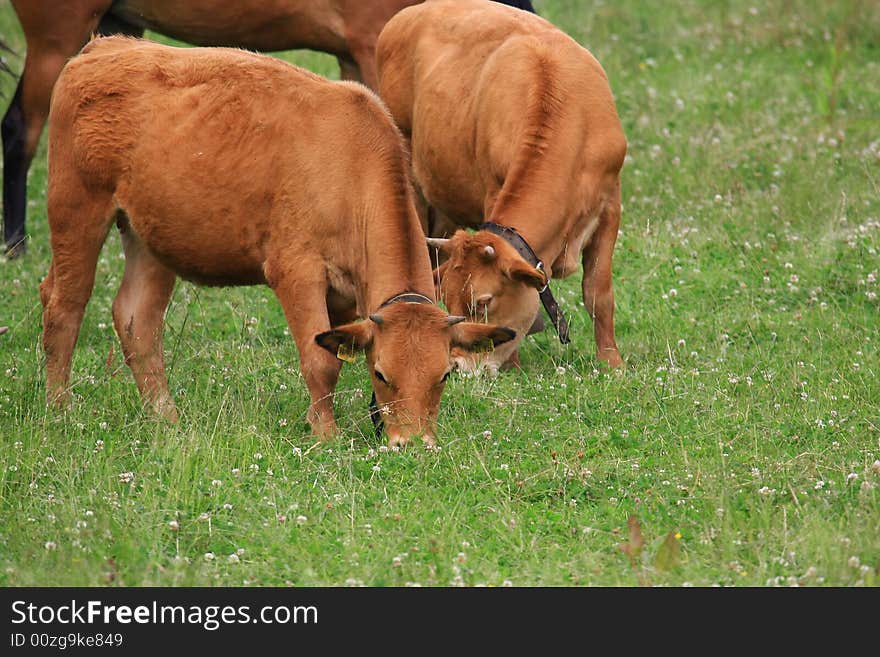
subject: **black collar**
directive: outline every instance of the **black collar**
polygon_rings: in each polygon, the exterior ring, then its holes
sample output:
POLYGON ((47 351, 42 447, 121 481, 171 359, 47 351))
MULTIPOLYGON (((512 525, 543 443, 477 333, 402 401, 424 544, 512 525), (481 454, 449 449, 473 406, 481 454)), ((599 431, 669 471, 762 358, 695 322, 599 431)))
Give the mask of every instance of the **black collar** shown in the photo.
POLYGON ((401 292, 391 297, 382 303, 379 307, 379 309, 383 308, 395 303, 402 303, 433 304, 436 302, 428 297, 419 293, 411 292, 401 292))
POLYGON ((477 229, 487 231, 503 238, 531 265, 544 273, 547 281, 543 289, 538 292, 543 305, 557 331, 561 343, 566 344, 570 343, 569 327, 549 287, 549 277, 544 269, 544 264, 537 256, 531 247, 515 228, 487 222, 480 225, 477 229))

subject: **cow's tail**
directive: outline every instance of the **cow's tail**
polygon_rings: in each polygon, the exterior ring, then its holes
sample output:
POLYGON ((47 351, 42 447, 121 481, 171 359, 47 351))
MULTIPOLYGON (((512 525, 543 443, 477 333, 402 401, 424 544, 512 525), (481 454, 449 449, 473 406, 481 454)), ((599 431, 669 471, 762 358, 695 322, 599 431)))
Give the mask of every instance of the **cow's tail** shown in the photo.
POLYGON ((531 0, 494 0, 497 2, 533 13, 537 13, 534 8, 532 4, 531 0))

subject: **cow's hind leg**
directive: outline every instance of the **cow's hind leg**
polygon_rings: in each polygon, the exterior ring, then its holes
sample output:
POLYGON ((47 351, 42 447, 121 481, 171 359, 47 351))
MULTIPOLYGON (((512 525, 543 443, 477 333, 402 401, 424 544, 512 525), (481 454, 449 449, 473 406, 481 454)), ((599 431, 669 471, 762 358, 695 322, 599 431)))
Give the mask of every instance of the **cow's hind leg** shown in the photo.
POLYGON ((612 256, 618 232, 620 220, 620 192, 618 184, 611 198, 607 200, 597 229, 583 251, 583 265, 584 273, 582 287, 584 304, 593 321, 598 361, 607 363, 612 368, 622 367, 623 363, 615 340, 614 327, 614 298, 612 284, 612 256))
POLYGON ((77 340, 85 308, 93 288, 98 257, 112 220, 112 207, 109 195, 88 196, 83 189, 56 199, 57 192, 50 187, 48 202, 48 213, 51 230, 52 259, 48 274, 40 286, 40 296, 43 307, 43 344, 46 360, 46 380, 47 402, 62 406, 69 400, 69 382, 72 353, 77 340))
POLYGON ((142 398, 161 416, 173 422, 177 420, 177 411, 169 391, 166 377, 162 341, 164 315, 174 287, 176 275, 153 256, 125 222, 120 219, 120 230, 126 263, 122 282, 113 304, 113 316, 115 329, 122 345, 125 360, 131 371, 142 398))
POLYGON ((323 262, 306 262, 299 260, 296 271, 290 271, 273 262, 266 264, 266 278, 281 303, 299 352, 301 370, 310 394, 311 402, 307 416, 313 435, 323 440, 329 440, 337 434, 337 427, 333 412, 333 394, 341 368, 341 362, 316 343, 315 335, 330 330, 331 326, 326 304, 328 284, 323 262))

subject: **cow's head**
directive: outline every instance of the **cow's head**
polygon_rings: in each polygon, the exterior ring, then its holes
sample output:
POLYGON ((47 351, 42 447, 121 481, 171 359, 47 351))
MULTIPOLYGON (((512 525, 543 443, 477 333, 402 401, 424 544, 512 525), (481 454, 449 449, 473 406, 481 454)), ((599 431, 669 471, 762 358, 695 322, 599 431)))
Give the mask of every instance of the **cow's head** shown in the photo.
POLYGON ((391 446, 402 446, 419 435, 427 445, 435 445, 436 423, 440 399, 448 377, 455 364, 452 354, 453 349, 468 353, 508 342, 517 336, 513 330, 488 324, 467 322, 463 316, 451 316, 432 303, 393 303, 382 308, 367 320, 341 326, 316 336, 317 343, 338 357, 348 360, 348 355, 364 350, 378 405, 391 446))
POLYGON ((435 272, 435 282, 438 287, 438 295, 451 313, 466 316, 474 321, 509 326, 519 336, 502 347, 476 357, 469 354, 455 354, 457 363, 464 371, 482 366, 494 371, 508 361, 536 318, 539 308, 538 291, 544 287, 547 280, 544 273, 531 265, 503 238, 486 231, 471 233, 460 229, 449 239, 427 239, 430 247, 440 249, 447 259, 435 272))

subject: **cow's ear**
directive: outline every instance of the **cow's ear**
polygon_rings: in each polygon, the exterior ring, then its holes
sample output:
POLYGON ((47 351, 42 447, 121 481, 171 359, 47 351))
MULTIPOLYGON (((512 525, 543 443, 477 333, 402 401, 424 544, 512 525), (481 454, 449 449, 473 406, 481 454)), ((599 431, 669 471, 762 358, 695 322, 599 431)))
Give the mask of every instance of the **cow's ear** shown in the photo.
POLYGON ((372 322, 363 321, 344 325, 316 335, 315 340, 317 344, 341 360, 351 361, 354 354, 367 348, 372 340, 372 322))
POLYGON ((526 284, 540 291, 544 288, 547 283, 547 278, 544 272, 530 265, 520 257, 515 258, 517 259, 512 260, 506 268, 505 272, 509 278, 526 284))
POLYGON ((516 331, 507 327, 471 322, 464 322, 454 325, 451 329, 452 333, 451 346, 456 347, 468 352, 480 352, 491 351, 496 347, 509 341, 516 337, 516 331))

